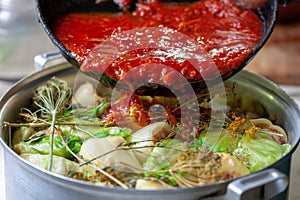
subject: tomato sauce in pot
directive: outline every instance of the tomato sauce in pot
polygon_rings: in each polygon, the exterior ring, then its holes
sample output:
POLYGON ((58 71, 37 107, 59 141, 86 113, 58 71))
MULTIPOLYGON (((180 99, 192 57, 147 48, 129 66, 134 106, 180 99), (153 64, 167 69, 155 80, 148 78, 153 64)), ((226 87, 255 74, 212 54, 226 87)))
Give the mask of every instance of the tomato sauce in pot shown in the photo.
POLYGON ((135 74, 134 78, 143 77, 145 73, 152 74, 146 78, 160 80, 169 85, 176 79, 173 68, 190 82, 203 79, 203 76, 214 74, 214 67, 208 64, 208 60, 213 62, 221 75, 231 70, 237 69, 251 53, 262 37, 263 26, 261 20, 254 11, 242 9, 229 0, 205 0, 191 3, 169 3, 154 1, 137 3, 133 12, 125 11, 116 13, 100 12, 76 13, 69 13, 58 17, 53 24, 55 37, 69 50, 74 53, 76 59, 81 66, 82 72, 104 73, 112 80, 117 81, 122 79, 127 72, 138 66, 142 66, 135 74), (195 50, 187 45, 191 40, 210 58, 196 64, 190 61, 189 56, 177 54, 176 48, 187 49, 188 54, 195 54, 195 50), (147 28, 154 27, 162 29, 147 35, 147 28), (156 69, 154 65, 147 66, 150 62, 168 67, 156 69), (189 38, 184 37, 172 38, 175 34, 179 33, 189 38), (157 44, 151 46, 151 42, 157 44), (134 28, 138 30, 133 32, 134 28))

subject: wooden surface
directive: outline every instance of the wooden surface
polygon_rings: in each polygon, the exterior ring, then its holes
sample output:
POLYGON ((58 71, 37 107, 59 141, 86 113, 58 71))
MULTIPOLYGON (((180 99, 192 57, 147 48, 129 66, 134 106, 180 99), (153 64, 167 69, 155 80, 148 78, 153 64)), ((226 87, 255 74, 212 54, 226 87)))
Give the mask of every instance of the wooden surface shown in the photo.
POLYGON ((283 24, 276 24, 274 30, 266 44, 258 53, 245 69, 262 75, 272 80, 277 83, 286 84, 300 84, 300 22, 295 23, 283 24))

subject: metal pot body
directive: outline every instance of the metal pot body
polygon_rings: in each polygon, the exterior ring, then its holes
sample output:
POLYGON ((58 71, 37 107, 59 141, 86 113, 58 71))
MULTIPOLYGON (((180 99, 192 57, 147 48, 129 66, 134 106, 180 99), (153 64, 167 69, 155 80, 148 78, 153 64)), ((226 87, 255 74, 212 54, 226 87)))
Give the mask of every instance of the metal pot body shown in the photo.
MULTIPOLYGON (((117 200, 136 200, 165 199, 180 200, 184 199, 188 200, 205 199, 268 199, 275 196, 279 199, 287 198, 288 182, 292 154, 298 146, 300 134, 300 113, 297 104, 281 90, 278 86, 263 78, 246 71, 241 72, 225 82, 230 83, 235 83, 236 93, 251 97, 262 102, 268 112, 276 111, 278 118, 276 123, 284 127, 288 134, 289 142, 292 146, 289 153, 272 165, 262 170, 241 178, 225 182, 207 185, 200 187, 179 189, 163 190, 136 190, 132 189, 126 190, 119 188, 108 188, 77 180, 58 175, 48 171, 36 167, 19 156, 9 148, 9 141, 10 133, 3 126, 0 130, 0 142, 4 148, 5 166, 6 196, 8 200, 45 200, 62 199, 66 200, 83 199, 90 200, 94 199, 117 200)), ((4 121, 14 121, 20 108, 29 104, 30 98, 33 90, 39 85, 43 83, 53 76, 59 77, 73 84, 75 78, 82 80, 87 80, 94 81, 77 71, 68 64, 60 64, 32 74, 20 81, 9 90, 3 97, 0 102, 0 121, 2 126, 4 121)))

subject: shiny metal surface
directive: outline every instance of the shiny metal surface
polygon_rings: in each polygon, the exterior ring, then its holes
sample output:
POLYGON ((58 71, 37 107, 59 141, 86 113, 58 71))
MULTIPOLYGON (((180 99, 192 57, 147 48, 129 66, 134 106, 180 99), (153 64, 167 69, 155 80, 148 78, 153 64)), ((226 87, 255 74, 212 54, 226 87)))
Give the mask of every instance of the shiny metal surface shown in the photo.
MULTIPOLYGON (((3 128, 0 132, 1 137, 0 142, 3 145, 5 161, 6 192, 8 200, 28 200, 37 199, 41 200, 54 199, 88 199, 125 199, 170 199, 174 200, 189 199, 198 199, 209 194, 213 194, 214 198, 223 199, 229 182, 204 186, 203 187, 184 189, 160 191, 147 191, 127 190, 112 188, 105 188, 84 182, 78 181, 57 175, 44 170, 37 169, 14 153, 7 145, 8 138, 8 134, 3 128), (218 197, 214 194, 222 195, 218 197)), ((277 123, 285 128, 289 137, 289 141, 292 145, 292 150, 280 160, 269 167, 278 171, 279 176, 283 176, 287 179, 290 172, 291 157, 299 142, 300 131, 300 114, 297 104, 282 90, 275 84, 263 78, 245 71, 241 71, 225 83, 230 84, 236 83, 236 93, 245 96, 250 96, 258 100, 263 103, 267 111, 276 111, 279 117, 277 123)), ((76 70, 70 67, 69 64, 61 64, 33 74, 14 85, 2 98, 0 102, 0 106, 1 125, 3 121, 13 121, 19 108, 28 104, 29 98, 32 91, 37 85, 42 83, 52 76, 57 76, 67 80, 70 84, 78 74, 76 70)), ((257 175, 257 172, 252 175, 248 176, 249 180, 257 175)), ((271 172, 268 170, 259 171, 264 174, 271 172)), ((286 192, 278 198, 286 198, 286 192)), ((89 78, 82 75, 82 78, 89 79, 89 78)), ((237 182, 232 181, 229 186, 237 182)), ((226 197, 228 199, 232 199, 232 196, 226 197)))

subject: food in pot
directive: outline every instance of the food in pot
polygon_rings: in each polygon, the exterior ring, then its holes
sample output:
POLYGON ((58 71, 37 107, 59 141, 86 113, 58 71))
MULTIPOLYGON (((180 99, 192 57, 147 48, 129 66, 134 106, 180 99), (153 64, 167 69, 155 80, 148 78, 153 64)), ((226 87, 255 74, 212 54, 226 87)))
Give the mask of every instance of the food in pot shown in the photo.
POLYGON ((162 80, 168 85, 172 84, 174 69, 184 76, 190 82, 201 80, 205 77, 214 77, 219 74, 224 75, 238 68, 247 59, 261 39, 263 30, 263 26, 258 14, 251 10, 242 9, 229 0, 206 0, 186 3, 151 1, 139 1, 127 11, 113 12, 83 12, 69 13, 58 16, 52 24, 52 29, 57 39, 69 50, 73 53, 80 66, 82 71, 95 75, 105 73, 99 79, 107 85, 113 85, 119 80, 123 79, 127 72, 139 66, 138 75, 131 78, 139 79, 146 73, 153 74, 153 80, 162 80), (170 66, 159 69, 148 65, 147 72, 141 67, 150 63, 157 65, 170 66), (201 54, 208 57, 198 59, 195 55, 201 54), (200 62, 196 64, 190 60, 196 58, 200 62), (215 64, 216 68, 211 66, 210 61, 215 64))
POLYGON ((178 105, 175 97, 165 97, 161 96, 151 97, 134 95, 131 99, 135 104, 120 104, 122 96, 114 106, 121 107, 113 113, 111 96, 101 91, 91 90, 91 83, 82 84, 72 96, 72 91, 66 82, 57 78, 53 78, 44 85, 39 86, 33 95, 32 105, 21 109, 19 121, 15 123, 9 122, 3 123, 12 130, 11 148, 17 152, 22 157, 37 166, 65 176, 105 186, 142 189, 164 189, 200 186, 205 184, 225 181, 245 175, 267 167, 282 157, 290 150, 291 146, 287 141, 287 135, 282 128, 272 123, 275 113, 266 113, 264 106, 260 103, 247 97, 238 96, 234 91, 234 86, 227 84, 226 105, 219 95, 210 96, 205 88, 196 95, 200 116, 196 121, 188 121, 194 112, 185 117, 178 110, 191 106, 189 100, 183 105, 178 105), (217 111, 224 116, 225 121, 212 116, 212 101, 220 103, 223 107, 217 111), (158 112, 159 109, 150 107, 162 106, 170 112, 158 112), (81 92, 91 94, 85 96, 91 100, 80 98, 81 92), (145 124, 138 123, 145 118, 149 120, 145 124), (169 104, 163 102, 174 102, 169 104))

